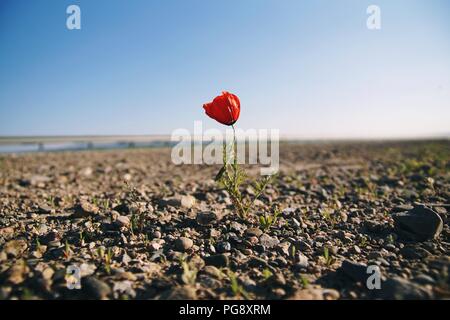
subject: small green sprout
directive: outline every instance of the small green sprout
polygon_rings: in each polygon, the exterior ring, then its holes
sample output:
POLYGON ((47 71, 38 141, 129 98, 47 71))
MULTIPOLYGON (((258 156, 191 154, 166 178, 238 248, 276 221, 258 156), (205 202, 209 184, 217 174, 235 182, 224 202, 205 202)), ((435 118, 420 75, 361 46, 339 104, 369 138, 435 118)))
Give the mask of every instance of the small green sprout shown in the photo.
POLYGON ((183 273, 181 277, 182 281, 186 284, 191 285, 195 285, 198 271, 189 264, 186 260, 185 256, 183 255, 180 259, 180 264, 183 270, 183 273))
POLYGON ((69 260, 71 258, 73 251, 72 253, 71 247, 67 240, 65 242, 65 249, 63 250, 63 254, 66 260, 69 260))
POLYGON ((259 216, 259 222, 261 226, 264 230, 266 230, 270 229, 271 226, 275 224, 278 219, 278 215, 279 216, 281 212, 277 209, 276 208, 273 215, 269 214, 266 214, 259 216))
POLYGON ((237 297, 241 297, 241 296, 245 299, 250 300, 250 296, 249 295, 245 290, 238 282, 238 280, 236 274, 230 270, 228 270, 228 276, 230 280, 231 286, 231 288, 233 295, 237 297))
POLYGON ((300 280, 302 284, 303 288, 307 288, 309 285, 309 281, 307 277, 305 275, 301 274, 300 276, 300 280))
POLYGON ((265 268, 262 273, 264 280, 266 280, 270 278, 273 274, 268 268, 265 268))
POLYGON ((326 266, 329 267, 336 262, 335 258, 333 257, 328 248, 329 247, 325 247, 324 249, 323 256, 326 266))

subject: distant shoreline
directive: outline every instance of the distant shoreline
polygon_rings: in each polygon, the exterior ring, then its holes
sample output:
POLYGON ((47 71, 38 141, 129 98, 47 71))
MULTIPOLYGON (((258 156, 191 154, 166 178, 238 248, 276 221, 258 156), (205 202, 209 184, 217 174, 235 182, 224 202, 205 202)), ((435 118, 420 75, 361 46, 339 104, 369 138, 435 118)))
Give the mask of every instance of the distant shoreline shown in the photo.
MULTIPOLYGON (((131 135, 129 136, 46 136, 0 137, 0 154, 28 153, 45 152, 80 151, 91 150, 110 150, 123 149, 171 147, 179 142, 173 141, 169 135, 137 135, 135 136, 131 135)), ((330 144, 363 143, 388 143, 403 142, 450 141, 450 137, 430 137, 408 138, 385 138, 371 139, 365 138, 341 139, 337 138, 331 139, 307 139, 282 137, 279 143, 308 144, 330 144)), ((204 144, 209 144, 211 140, 204 139, 204 144)), ((197 144, 200 140, 193 139, 197 144)))

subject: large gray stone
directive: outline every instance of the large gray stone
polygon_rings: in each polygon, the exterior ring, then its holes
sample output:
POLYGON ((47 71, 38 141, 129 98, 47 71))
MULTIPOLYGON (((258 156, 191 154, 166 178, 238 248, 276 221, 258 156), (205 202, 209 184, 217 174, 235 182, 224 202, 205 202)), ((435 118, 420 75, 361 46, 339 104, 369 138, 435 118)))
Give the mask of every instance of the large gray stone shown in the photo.
POLYGON ((417 206, 407 212, 396 213, 392 215, 396 232, 402 237, 417 241, 424 241, 438 238, 443 228, 443 222, 440 216, 431 209, 424 206, 417 206))

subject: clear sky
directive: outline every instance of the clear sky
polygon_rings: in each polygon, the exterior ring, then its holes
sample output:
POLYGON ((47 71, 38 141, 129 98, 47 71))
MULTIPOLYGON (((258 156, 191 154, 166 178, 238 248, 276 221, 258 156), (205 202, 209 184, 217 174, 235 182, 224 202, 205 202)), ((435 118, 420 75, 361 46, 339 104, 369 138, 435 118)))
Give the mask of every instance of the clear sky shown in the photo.
POLYGON ((202 105, 224 90, 232 91, 242 99, 241 117, 236 125, 242 128, 279 128, 282 134, 306 138, 408 137, 450 134, 450 1, 446 0, 309 0, 127 0, 0 0, 0 135, 162 134, 169 134, 178 127, 193 130, 194 120, 204 120, 204 127, 224 128, 204 115, 202 105), (66 7, 75 3, 81 7, 81 30, 67 30, 66 25, 66 7), (381 8, 381 30, 367 30, 367 6, 375 4, 381 8))

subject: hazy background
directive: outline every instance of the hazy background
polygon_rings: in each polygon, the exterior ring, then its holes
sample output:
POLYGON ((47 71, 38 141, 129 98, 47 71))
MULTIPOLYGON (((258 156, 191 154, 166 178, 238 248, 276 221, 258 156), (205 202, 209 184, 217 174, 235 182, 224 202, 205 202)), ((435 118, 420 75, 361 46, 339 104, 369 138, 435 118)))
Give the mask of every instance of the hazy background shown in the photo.
POLYGON ((241 97, 242 109, 238 126, 242 128, 280 128, 282 134, 304 138, 362 138, 440 136, 450 134, 450 2, 446 0, 341 0, 337 1, 239 0, 216 1, 206 0, 71 0, 42 0, 38 1, 0 0, 0 135, 170 134, 176 128, 193 129, 193 120, 204 120, 204 127, 224 128, 204 115, 202 104, 209 101, 223 90, 229 90, 241 97), (366 29, 366 9, 371 3, 381 7, 382 30, 376 31, 366 29), (67 30, 66 25, 66 7, 75 3, 81 7, 81 30, 67 30))

